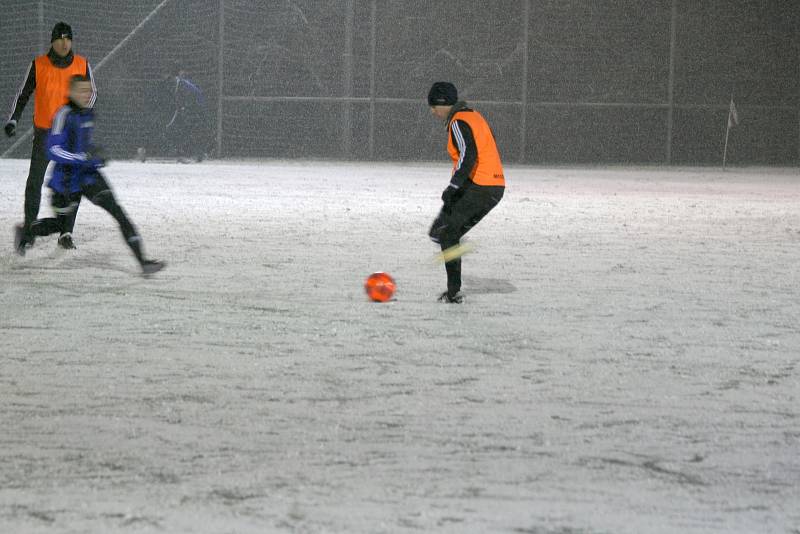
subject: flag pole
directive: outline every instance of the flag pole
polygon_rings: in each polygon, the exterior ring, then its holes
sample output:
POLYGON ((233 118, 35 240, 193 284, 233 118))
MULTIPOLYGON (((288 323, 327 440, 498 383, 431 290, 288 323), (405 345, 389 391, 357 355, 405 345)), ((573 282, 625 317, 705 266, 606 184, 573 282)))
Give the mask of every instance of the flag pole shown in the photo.
POLYGON ((723 156, 722 169, 724 171, 726 167, 726 163, 728 143, 730 130, 731 126, 730 119, 730 110, 729 113, 729 118, 727 122, 727 125, 725 139, 723 156))
POLYGON ((724 147, 723 155, 722 170, 724 171, 726 168, 727 153, 729 137, 730 129, 738 123, 738 118, 737 114, 735 110, 735 105, 733 99, 733 91, 731 94, 729 106, 729 111, 727 119, 727 124, 724 147))

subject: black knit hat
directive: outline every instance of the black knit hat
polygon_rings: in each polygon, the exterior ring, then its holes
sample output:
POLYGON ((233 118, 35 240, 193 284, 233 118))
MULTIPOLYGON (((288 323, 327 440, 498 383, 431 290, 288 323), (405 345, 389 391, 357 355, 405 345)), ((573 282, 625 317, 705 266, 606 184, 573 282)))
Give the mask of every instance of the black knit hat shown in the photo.
POLYGON ((52 28, 51 38, 51 42, 61 38, 67 38, 71 40, 73 39, 72 29, 69 25, 64 22, 59 22, 52 28))
POLYGON ((443 106, 454 105, 458 99, 458 95, 456 87, 451 82, 435 82, 430 89, 428 96, 428 102, 430 106, 435 106, 439 105, 443 106))

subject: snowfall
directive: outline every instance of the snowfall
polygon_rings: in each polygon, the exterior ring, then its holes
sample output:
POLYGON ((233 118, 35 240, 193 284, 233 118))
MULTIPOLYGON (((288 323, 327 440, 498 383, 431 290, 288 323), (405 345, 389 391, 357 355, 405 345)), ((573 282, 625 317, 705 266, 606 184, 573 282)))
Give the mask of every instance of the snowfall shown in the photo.
MULTIPOLYGON (((554 168, 507 166, 507 192, 499 206, 466 236, 476 249, 463 257, 463 305, 438 303, 447 279, 427 233, 450 175, 445 163, 392 164, 301 161, 112 162, 105 170, 119 201, 140 231, 148 256, 168 262, 165 271, 143 278, 112 217, 84 199, 74 234, 77 250, 60 250, 54 237, 40 238, 24 258, 13 253, 12 226, 21 220, 27 160, 0 160, 0 253, 0 533, 416 533, 420 532, 550 534, 651 533, 799 533, 800 517, 800 171, 796 168, 554 168), (362 285, 377 270, 391 274, 398 284, 394 299, 386 303, 369 302, 362 285)), ((40 216, 52 213, 45 189, 40 216)))

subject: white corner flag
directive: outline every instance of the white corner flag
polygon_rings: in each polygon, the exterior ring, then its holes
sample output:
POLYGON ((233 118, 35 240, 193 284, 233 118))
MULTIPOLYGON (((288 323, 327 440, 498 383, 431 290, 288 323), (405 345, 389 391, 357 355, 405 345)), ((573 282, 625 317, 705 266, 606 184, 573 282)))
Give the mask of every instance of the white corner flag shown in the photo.
POLYGON ((723 155, 722 169, 725 170, 727 157, 727 151, 729 138, 729 134, 732 127, 737 126, 739 122, 738 114, 733 99, 733 95, 731 95, 727 125, 725 139, 723 155))
POLYGON ((737 111, 734 102, 733 98, 731 97, 729 109, 728 122, 728 129, 738 125, 739 121, 737 111))

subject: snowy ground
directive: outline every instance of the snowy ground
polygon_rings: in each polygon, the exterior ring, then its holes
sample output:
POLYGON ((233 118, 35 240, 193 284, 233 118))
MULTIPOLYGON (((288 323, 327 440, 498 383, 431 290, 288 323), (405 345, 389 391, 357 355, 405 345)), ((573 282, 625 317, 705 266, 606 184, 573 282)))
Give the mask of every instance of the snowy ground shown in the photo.
POLYGON ((466 303, 460 306, 435 303, 446 279, 426 233, 449 175, 447 166, 288 162, 175 164, 113 162, 106 173, 153 256, 170 262, 167 271, 142 279, 110 216, 85 201, 80 210, 73 252, 57 251, 55 238, 40 239, 24 259, 12 254, 11 228, 21 215, 27 160, 0 160, 0 225, 7 237, 0 249, 0 533, 202 532, 217 533, 302 532, 306 533, 501 532, 531 534, 800 532, 800 171, 786 170, 608 169, 507 169, 509 187, 504 201, 470 235, 478 249, 464 260, 466 303), (363 278, 379 269, 395 275, 399 288, 394 302, 368 303, 362 291, 363 278))

